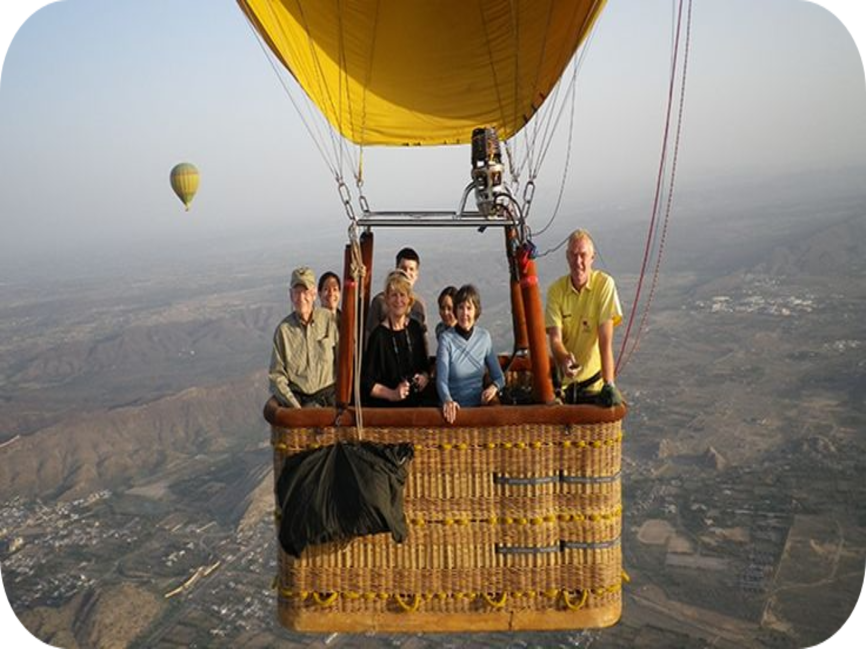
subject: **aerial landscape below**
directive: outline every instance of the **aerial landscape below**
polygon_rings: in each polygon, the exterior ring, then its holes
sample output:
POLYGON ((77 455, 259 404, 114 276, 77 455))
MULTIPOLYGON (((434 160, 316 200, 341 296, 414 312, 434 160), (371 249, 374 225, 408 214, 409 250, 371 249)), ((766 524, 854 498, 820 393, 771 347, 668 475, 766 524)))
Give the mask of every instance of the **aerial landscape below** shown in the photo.
MULTIPOLYGON (((127 264, 124 270, 89 269, 50 280, 24 274, 0 286, 0 379, 4 387, 0 411, 0 552, 4 588, 20 621, 38 638, 60 647, 131 646, 356 646, 353 635, 303 636, 281 629, 275 619, 273 485, 269 431, 260 413, 268 394, 265 376, 272 330, 287 311, 287 270, 302 260, 320 271, 336 266, 340 244, 336 238, 316 246, 250 245, 227 266, 220 254, 189 255, 183 262, 183 281, 171 265, 127 264)), ((673 233, 661 287, 640 347, 618 381, 628 402, 623 457, 623 564, 628 574, 622 620, 612 629, 562 633, 366 636, 364 646, 555 646, 632 646, 803 647, 825 640, 844 623, 861 593, 866 555, 866 445, 862 434, 866 420, 866 194, 832 194, 798 189, 781 206, 746 196, 721 208, 712 193, 683 197, 684 219, 673 233)), ((454 255, 446 238, 413 241, 427 261, 419 290, 430 304, 440 286, 465 278, 476 280, 485 299, 484 323, 502 354, 511 350, 511 326, 499 236, 476 235, 479 262, 454 255)), ((593 227, 605 261, 629 296, 640 237, 617 236, 600 212, 593 227)), ((400 237, 390 233, 377 240, 377 267, 382 274, 400 237)), ((564 260, 557 253, 539 261, 545 285, 563 271, 564 260)))

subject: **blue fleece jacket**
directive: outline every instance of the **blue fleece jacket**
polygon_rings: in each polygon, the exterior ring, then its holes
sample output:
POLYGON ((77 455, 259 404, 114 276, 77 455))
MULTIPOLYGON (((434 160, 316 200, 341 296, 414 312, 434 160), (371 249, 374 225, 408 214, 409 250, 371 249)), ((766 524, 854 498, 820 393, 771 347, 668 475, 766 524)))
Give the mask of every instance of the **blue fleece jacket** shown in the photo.
POLYGON ((480 406, 485 368, 489 370, 491 379, 501 390, 504 386, 505 380, 496 355, 493 350, 491 335, 487 331, 475 326, 468 340, 463 338, 454 328, 443 331, 439 340, 436 363, 436 385, 441 402, 455 401, 462 407, 480 406))

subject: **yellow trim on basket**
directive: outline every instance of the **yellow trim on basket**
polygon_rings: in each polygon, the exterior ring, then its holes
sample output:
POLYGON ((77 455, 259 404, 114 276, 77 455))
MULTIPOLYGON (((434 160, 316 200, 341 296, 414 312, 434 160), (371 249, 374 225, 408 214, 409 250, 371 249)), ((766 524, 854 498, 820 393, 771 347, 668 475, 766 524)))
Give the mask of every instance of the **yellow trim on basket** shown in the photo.
POLYGON ((567 608, 572 611, 576 611, 582 608, 586 604, 588 597, 589 593, 589 589, 583 589, 580 602, 576 605, 572 604, 569 598, 568 590, 563 589, 562 591, 563 601, 567 608))
POLYGON ((409 519, 410 524, 417 527, 422 527, 429 524, 439 524, 447 527, 457 525, 465 526, 472 524, 535 526, 546 524, 554 525, 560 522, 582 522, 586 521, 594 523, 613 520, 621 517, 623 511, 620 504, 607 511, 603 512, 581 513, 569 513, 565 512, 537 515, 530 518, 492 515, 484 518, 459 518, 449 516, 439 520, 425 520, 419 517, 409 519))
POLYGON ((501 598, 497 601, 493 600, 490 594, 486 593, 482 593, 482 597, 486 603, 494 608, 503 608, 505 605, 507 600, 508 594, 507 592, 501 592, 501 598))
MULTIPOLYGON (((557 443, 547 443, 536 440, 531 442, 519 441, 488 442, 477 445, 472 445, 465 442, 442 442, 432 445, 414 444, 414 450, 418 452, 429 450, 452 451, 468 451, 476 448, 490 450, 502 449, 507 450, 539 450, 549 446, 560 445, 564 449, 573 448, 584 449, 588 448, 597 449, 607 446, 614 446, 622 443, 624 437, 623 432, 619 432, 615 437, 603 440, 563 440, 557 443)), ((322 443, 318 441, 311 442, 300 447, 290 445, 282 441, 272 441, 271 445, 277 451, 281 453, 296 451, 316 449, 321 447, 322 443)))
MULTIPOLYGON (((356 591, 340 592, 342 591, 322 592, 295 591, 279 586, 279 581, 276 577, 272 586, 281 596, 288 599, 295 598, 301 601, 312 599, 318 606, 325 607, 331 606, 341 598, 352 600, 362 599, 369 600, 386 600, 392 597, 405 612, 416 612, 423 602, 430 601, 435 599, 443 601, 449 599, 472 601, 480 595, 487 604, 496 609, 504 608, 509 597, 513 599, 544 597, 555 599, 561 595, 565 606, 570 610, 577 611, 585 606, 590 596, 600 597, 608 593, 616 593, 622 591, 622 584, 615 584, 608 587, 589 588, 574 592, 581 592, 579 601, 575 603, 569 590, 552 588, 544 590, 529 589, 518 591, 503 591, 499 593, 478 593, 470 591, 418 593, 413 594, 411 602, 407 602, 408 595, 392 593, 369 591, 361 593, 356 591)), ((622 571, 623 580, 627 583, 628 575, 622 571)))
POLYGON ((415 612, 419 609, 421 602, 422 598, 419 594, 415 593, 412 597, 413 597, 413 601, 411 605, 406 604, 403 598, 400 594, 395 594, 394 597, 397 602, 402 609, 407 612, 415 612))
POLYGON ((320 592, 313 592, 313 599, 315 603, 321 606, 325 607, 333 605, 339 597, 339 593, 335 591, 330 593, 322 600, 320 592))

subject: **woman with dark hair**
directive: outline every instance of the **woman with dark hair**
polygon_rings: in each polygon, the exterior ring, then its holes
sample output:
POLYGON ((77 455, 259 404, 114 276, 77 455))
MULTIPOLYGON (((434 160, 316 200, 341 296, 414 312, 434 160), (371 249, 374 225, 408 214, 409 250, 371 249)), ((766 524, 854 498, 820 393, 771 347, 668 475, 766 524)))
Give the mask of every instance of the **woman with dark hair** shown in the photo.
POLYGON ((339 308, 341 297, 341 283, 337 274, 331 271, 327 271, 321 275, 318 284, 318 293, 321 306, 329 311, 339 319, 341 313, 339 308))
POLYGON ((421 405, 422 393, 429 383, 427 344, 422 325, 415 319, 409 317, 414 300, 411 281, 403 270, 394 270, 386 278, 384 292, 386 311, 385 319, 371 332, 363 360, 362 381, 362 401, 366 406, 389 407, 399 406, 404 407, 421 405))
POLYGON ((436 385, 441 403, 443 417, 450 423, 455 422, 459 408, 494 404, 497 393, 505 386, 505 379, 492 345, 492 338, 486 330, 475 326, 481 311, 480 295, 473 285, 464 285, 457 291, 454 301, 456 316, 456 324, 443 332, 439 340, 436 363, 436 385), (484 388, 485 369, 489 372, 491 384, 484 388))
POLYGON ((440 293, 438 297, 438 304, 440 317, 440 321, 435 328, 435 334, 438 341, 443 331, 453 327, 456 323, 456 318, 454 312, 454 299, 458 290, 453 286, 446 286, 440 293))

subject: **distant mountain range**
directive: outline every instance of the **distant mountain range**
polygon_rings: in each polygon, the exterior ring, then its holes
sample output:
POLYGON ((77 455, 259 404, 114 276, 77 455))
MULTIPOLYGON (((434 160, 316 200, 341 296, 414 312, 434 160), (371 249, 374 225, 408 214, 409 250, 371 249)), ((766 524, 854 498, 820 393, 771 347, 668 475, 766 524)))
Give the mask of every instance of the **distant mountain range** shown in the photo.
POLYGON ((194 387, 140 406, 131 406, 101 412, 71 413, 69 419, 19 439, 0 450, 0 490, 7 499, 18 494, 39 497, 76 498, 99 489, 116 487, 127 482, 134 476, 152 473, 169 461, 182 456, 221 450, 266 439, 266 426, 260 413, 267 395, 267 384, 264 369, 216 387, 204 388, 194 387))
POLYGON ((866 214, 825 228, 812 235, 790 245, 776 247, 771 252, 768 259, 757 266, 756 270, 774 276, 843 276, 853 278, 866 275, 866 214))

